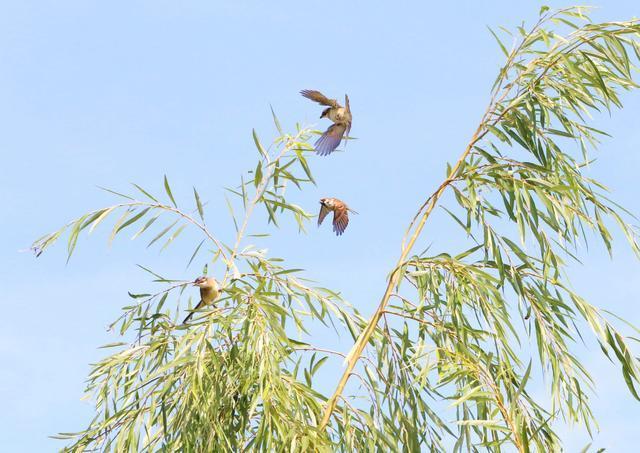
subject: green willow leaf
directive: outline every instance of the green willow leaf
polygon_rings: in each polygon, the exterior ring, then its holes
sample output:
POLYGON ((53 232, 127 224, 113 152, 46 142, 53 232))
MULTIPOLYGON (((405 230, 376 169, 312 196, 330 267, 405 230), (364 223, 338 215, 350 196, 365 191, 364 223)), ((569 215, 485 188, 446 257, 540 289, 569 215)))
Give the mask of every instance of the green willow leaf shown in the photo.
POLYGON ((166 192, 175 208, 177 208, 178 207, 173 196, 168 180, 166 175, 164 175, 164 187, 166 192))
POLYGON ((203 208, 199 195, 197 191, 194 186, 193 190, 197 208, 199 216, 204 223, 204 212, 203 208))

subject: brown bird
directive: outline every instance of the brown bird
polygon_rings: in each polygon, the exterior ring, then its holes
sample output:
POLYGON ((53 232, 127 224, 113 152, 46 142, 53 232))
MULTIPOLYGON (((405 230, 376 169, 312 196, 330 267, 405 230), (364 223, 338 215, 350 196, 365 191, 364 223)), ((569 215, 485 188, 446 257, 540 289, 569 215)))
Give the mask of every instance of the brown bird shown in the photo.
POLYGON ((302 90, 300 93, 305 97, 327 107, 322 113, 320 118, 327 118, 334 123, 326 130, 316 142, 314 146, 317 154, 324 156, 333 152, 338 146, 345 135, 348 136, 352 125, 352 116, 348 97, 345 93, 345 107, 341 106, 335 99, 329 99, 317 90, 302 90))
POLYGON ((334 198, 320 198, 321 209, 318 218, 318 226, 320 226, 324 219, 328 214, 329 212, 333 212, 333 230, 338 236, 342 234, 348 225, 349 221, 348 213, 349 211, 357 214, 357 212, 347 206, 345 203, 338 199, 334 198))
POLYGON ((206 305, 212 304, 214 302, 219 298, 221 290, 219 287, 218 283, 214 278, 202 276, 193 281, 193 285, 200 288, 200 301, 184 320, 182 324, 186 324, 197 311, 206 305))

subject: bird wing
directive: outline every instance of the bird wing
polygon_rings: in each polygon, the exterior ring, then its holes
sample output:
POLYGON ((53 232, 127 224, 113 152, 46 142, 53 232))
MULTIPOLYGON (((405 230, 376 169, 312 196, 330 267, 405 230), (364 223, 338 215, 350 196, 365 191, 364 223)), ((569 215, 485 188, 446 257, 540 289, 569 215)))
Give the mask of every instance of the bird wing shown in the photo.
POLYGON ((339 205, 334 208, 333 227, 334 232, 339 236, 344 232, 348 225, 349 221, 348 214, 348 208, 344 205, 339 205))
POLYGON ((320 214, 319 212, 318 219, 318 225, 319 227, 327 215, 330 211, 330 209, 324 205, 321 205, 320 214))
POLYGON ((219 294, 218 290, 216 285, 215 289, 214 287, 200 288, 200 293, 201 299, 203 304, 210 304, 214 302, 217 298, 219 294))
MULTIPOLYGON (((345 135, 348 139, 349 136, 352 124, 352 114, 351 114, 349 98, 347 94, 345 94, 345 104, 348 115, 348 119, 346 123, 346 128, 345 135)), ((345 140, 345 149, 347 145, 349 140, 345 140)))
POLYGON ((219 295, 219 291, 216 284, 216 288, 200 288, 200 300, 196 306, 192 310, 186 318, 184 319, 183 324, 186 324, 196 312, 205 306, 211 304, 215 302, 219 295))
POLYGON ((316 90, 301 90, 301 95, 322 105, 333 107, 339 107, 337 100, 328 98, 318 91, 316 90))
POLYGON ((347 127, 345 124, 341 124, 335 123, 327 129, 315 143, 315 147, 316 153, 322 156, 328 155, 336 149, 340 143, 347 127))

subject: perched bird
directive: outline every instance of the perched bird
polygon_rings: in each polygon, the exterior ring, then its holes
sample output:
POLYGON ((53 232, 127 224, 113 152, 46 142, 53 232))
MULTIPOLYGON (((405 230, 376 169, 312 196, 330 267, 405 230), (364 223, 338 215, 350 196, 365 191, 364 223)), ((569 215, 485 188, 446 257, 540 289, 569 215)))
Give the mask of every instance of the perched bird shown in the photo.
POLYGON ((333 213, 333 231, 339 236, 344 232, 349 222, 348 212, 350 211, 357 214, 357 212, 348 207, 345 203, 338 199, 334 198, 320 198, 321 209, 318 218, 318 226, 320 226, 327 214, 332 211, 333 213))
POLYGON ((200 288, 200 301, 187 317, 184 319, 183 324, 185 324, 189 321, 196 311, 207 305, 211 304, 217 300, 220 295, 221 290, 219 287, 218 283, 214 278, 202 276, 193 281, 193 285, 200 288))
POLYGON ((330 154, 337 148, 344 136, 349 134, 352 123, 352 116, 348 97, 345 93, 345 107, 341 106, 335 99, 329 99, 317 90, 302 90, 300 93, 305 97, 327 107, 322 113, 320 118, 327 118, 334 123, 327 129, 315 143, 315 149, 317 153, 322 156, 330 154))

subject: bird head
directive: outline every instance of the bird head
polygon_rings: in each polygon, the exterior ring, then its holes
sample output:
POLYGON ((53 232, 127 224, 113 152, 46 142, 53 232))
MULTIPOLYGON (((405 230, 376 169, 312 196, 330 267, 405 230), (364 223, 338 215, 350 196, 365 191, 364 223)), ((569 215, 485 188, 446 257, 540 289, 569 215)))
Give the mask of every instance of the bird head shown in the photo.
POLYGON ((321 198, 320 200, 320 204, 328 208, 332 208, 334 204, 332 199, 330 198, 321 198))
POLYGON ((209 287, 213 286, 215 281, 213 278, 209 278, 204 276, 201 276, 196 279, 193 283, 193 285, 202 288, 209 287))

